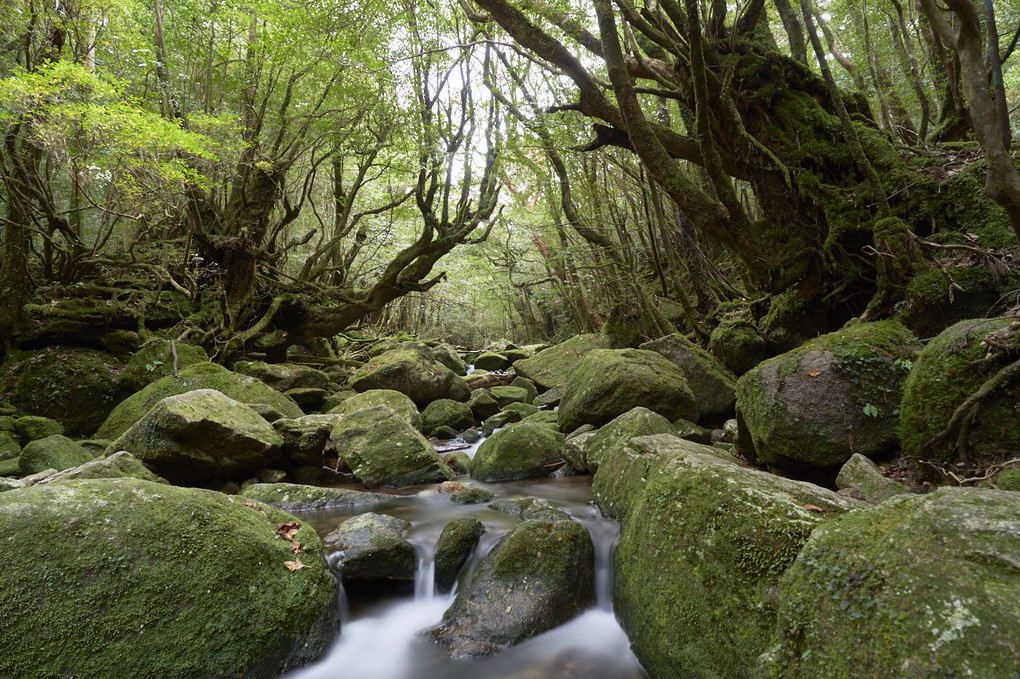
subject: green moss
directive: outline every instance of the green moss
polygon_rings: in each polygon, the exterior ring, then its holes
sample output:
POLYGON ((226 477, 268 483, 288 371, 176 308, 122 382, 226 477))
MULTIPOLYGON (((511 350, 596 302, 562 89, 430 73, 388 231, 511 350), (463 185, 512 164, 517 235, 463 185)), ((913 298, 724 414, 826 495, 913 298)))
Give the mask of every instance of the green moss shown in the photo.
POLYGON ((742 375, 766 358, 767 354, 766 342, 758 328, 751 322, 739 319, 729 319, 721 322, 712 332, 709 345, 712 354, 737 376, 742 375))
POLYGON ((635 437, 659 434, 674 434, 674 428, 668 419, 645 408, 639 407, 621 415, 602 427, 585 442, 582 467, 573 466, 580 471, 588 470, 593 474, 597 472, 602 461, 615 449, 624 445, 635 437))
POLYGON ((407 343, 374 357, 351 376, 350 384, 359 392, 377 389, 392 389, 408 395, 420 408, 439 398, 449 398, 459 401, 466 401, 470 395, 470 391, 463 379, 432 357, 431 350, 423 344, 407 343))
POLYGON ((49 469, 60 471, 84 464, 93 460, 92 454, 78 443, 61 435, 54 435, 28 443, 21 453, 19 467, 22 477, 49 469))
POLYGON ((576 336, 554 346, 544 349, 531 358, 515 361, 513 365, 516 374, 529 379, 542 391, 564 384, 570 371, 581 359, 585 354, 593 349, 607 349, 610 344, 608 338, 600 335, 589 334, 576 336))
POLYGON ((132 391, 138 391, 154 381, 172 374, 175 363, 174 353, 176 353, 176 363, 178 370, 194 364, 206 362, 210 359, 205 350, 201 347, 175 342, 172 351, 170 340, 155 338, 144 343, 129 359, 120 374, 121 383, 132 391))
MULTIPOLYGON (((905 383, 902 402, 901 431, 902 447, 906 455, 942 462, 954 461, 958 453, 955 436, 948 441, 929 443, 946 427, 953 413, 979 386, 1007 362, 1006 356, 998 355, 996 360, 982 361, 989 349, 983 342, 986 337, 1000 335, 1005 342, 1015 335, 1011 319, 976 319, 956 323, 933 339, 919 355, 905 383)), ((1011 454, 1020 447, 1020 429, 1017 425, 1017 404, 1020 399, 1020 385, 1014 380, 1002 386, 981 402, 974 418, 968 418, 965 440, 965 447, 971 462, 992 461, 1011 454)))
POLYGON ((429 404, 422 413, 421 417, 422 423, 422 431, 427 435, 432 433, 441 426, 449 427, 458 432, 471 427, 474 423, 474 416, 469 405, 449 399, 440 399, 429 404))
POLYGON ((358 411, 382 405, 390 408, 396 412, 415 428, 421 428, 422 423, 418 408, 410 398, 401 392, 389 389, 373 389, 347 398, 337 406, 329 411, 330 414, 350 415, 358 411))
POLYGON ((508 426, 493 434, 482 443, 472 461, 471 470, 472 478, 483 481, 507 481, 547 476, 560 459, 565 439, 563 435, 539 424, 519 422, 508 426))
POLYGON ((590 535, 582 525, 570 520, 552 522, 542 521, 526 521, 518 525, 496 552, 492 561, 493 573, 497 578, 513 581, 532 577, 558 579, 570 579, 576 572, 577 563, 572 560, 554 558, 555 553, 563 551, 558 543, 569 542, 592 545, 590 535))
POLYGON ((199 363, 180 370, 178 377, 170 376, 159 379, 126 399, 115 408, 96 433, 94 438, 116 439, 164 398, 199 389, 213 389, 241 403, 269 405, 284 417, 299 418, 304 414, 292 399, 269 387, 257 379, 234 373, 214 363, 199 363))
POLYGON ((0 495, 0 568, 5 574, 4 605, 19 612, 0 627, 0 674, 22 677, 227 676, 276 677, 283 669, 315 658, 332 641, 337 586, 323 561, 320 540, 311 526, 302 525, 294 537, 304 551, 295 557, 289 541, 276 537, 276 525, 295 518, 266 506, 246 506, 243 500, 213 492, 180 488, 127 479, 104 479, 32 487, 0 495), (304 567, 290 573, 284 562, 300 559, 304 567))
POLYGON ((979 265, 967 267, 952 267, 946 270, 932 268, 913 277, 906 289, 905 301, 899 315, 902 322, 923 337, 933 337, 949 326, 961 320, 987 316, 997 305, 1005 292, 1017 287, 1018 280, 1012 276, 999 280, 985 267, 979 265))

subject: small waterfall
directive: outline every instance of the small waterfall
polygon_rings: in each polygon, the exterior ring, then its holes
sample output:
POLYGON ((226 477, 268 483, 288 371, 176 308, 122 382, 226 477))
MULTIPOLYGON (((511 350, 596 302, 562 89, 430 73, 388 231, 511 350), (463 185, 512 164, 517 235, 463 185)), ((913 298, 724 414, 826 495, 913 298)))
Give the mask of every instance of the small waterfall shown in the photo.
POLYGON ((586 527, 592 539, 594 550, 596 609, 609 612, 613 612, 613 554, 620 537, 620 528, 617 522, 604 518, 595 505, 590 505, 583 511, 569 511, 572 517, 586 527))
POLYGON ((327 556, 327 563, 338 583, 338 613, 341 625, 345 625, 349 622, 351 617, 348 597, 342 579, 341 572, 340 559, 343 553, 337 552, 327 556))
POLYGON ((415 601, 429 600, 435 597, 435 551, 436 545, 431 543, 416 542, 414 544, 417 561, 414 584, 414 597, 415 601))

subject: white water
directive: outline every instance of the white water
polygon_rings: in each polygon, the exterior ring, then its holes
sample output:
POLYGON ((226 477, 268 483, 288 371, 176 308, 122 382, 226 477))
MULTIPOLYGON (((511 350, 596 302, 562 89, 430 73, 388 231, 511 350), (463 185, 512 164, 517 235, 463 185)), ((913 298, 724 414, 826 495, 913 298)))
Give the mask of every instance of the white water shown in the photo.
MULTIPOLYGON (((288 675, 290 679, 503 679, 526 677, 530 679, 638 679, 645 676, 629 647, 629 641, 612 613, 612 551, 620 535, 617 523, 603 518, 590 500, 590 487, 585 477, 498 484, 478 484, 502 497, 529 495, 547 498, 589 529, 595 547, 596 607, 556 628, 494 656, 479 660, 452 660, 423 633, 439 624, 454 595, 434 592, 434 549, 442 528, 453 517, 473 513, 487 526, 460 579, 465 583, 482 557, 518 520, 482 505, 458 505, 431 486, 399 499, 391 506, 373 509, 411 521, 418 565, 413 594, 392 598, 354 612, 351 620, 344 620, 341 634, 330 653, 316 664, 288 675)), ((304 517, 321 531, 333 529, 346 516, 318 512, 304 517)))

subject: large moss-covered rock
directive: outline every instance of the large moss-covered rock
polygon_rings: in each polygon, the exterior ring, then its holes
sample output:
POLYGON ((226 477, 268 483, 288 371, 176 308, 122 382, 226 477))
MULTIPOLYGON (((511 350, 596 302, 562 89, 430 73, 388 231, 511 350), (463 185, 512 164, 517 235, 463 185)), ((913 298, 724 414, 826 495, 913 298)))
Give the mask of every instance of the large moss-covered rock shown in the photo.
POLYGON ((1008 380, 987 394, 973 411, 967 414, 965 428, 958 428, 944 439, 936 438, 947 426, 956 409, 984 383, 1002 368, 1014 360, 1011 354, 996 350, 992 345, 1012 342, 1020 331, 1014 319, 975 319, 957 323, 939 334, 921 352, 904 384, 901 411, 902 450, 906 455, 937 462, 953 462, 959 453, 960 432, 964 433, 963 439, 966 456, 971 463, 990 462, 1020 450, 1020 413, 1016 408, 1020 396, 1020 378, 1008 380))
POLYGON ((709 348, 712 354, 736 375, 743 375, 765 359, 767 355, 767 342, 755 325, 747 321, 730 319, 722 321, 712 332, 709 342, 709 348))
POLYGON ((639 348, 657 352, 662 355, 682 370, 697 403, 700 419, 721 418, 731 414, 735 403, 735 390, 736 378, 710 354, 679 333, 675 333, 643 344, 639 348))
POLYGON ((390 389, 373 389, 351 396, 329 411, 330 414, 348 415, 358 411, 382 405, 392 409, 413 427, 417 429, 421 429, 421 417, 417 406, 406 394, 390 389))
POLYGON ((609 338, 599 334, 587 334, 577 336, 541 351, 530 358, 515 361, 513 367, 517 375, 531 380, 539 389, 544 391, 565 383, 569 372, 587 352, 593 349, 607 349, 611 346, 609 338))
POLYGON ((444 618, 444 622, 432 632, 433 638, 445 646, 453 657, 481 656, 497 652, 565 622, 590 605, 594 598, 593 546, 587 530, 578 523, 568 520, 554 521, 523 521, 499 541, 483 559, 470 581, 459 594, 444 618))
POLYGON ((66 469, 41 481, 42 484, 55 483, 62 483, 80 480, 110 478, 130 478, 157 483, 166 483, 166 481, 154 474, 132 455, 125 451, 119 451, 101 459, 92 460, 78 466, 66 469))
POLYGON ((395 496, 343 488, 322 487, 289 483, 257 483, 246 486, 240 493, 242 497, 259 501, 285 511, 302 511, 327 509, 351 511, 357 511, 395 501, 395 496))
POLYGON ((375 407, 357 411, 343 418, 330 434, 330 438, 340 458, 363 484, 370 488, 385 486, 398 486, 440 482, 451 479, 453 473, 426 439, 393 410, 385 406, 375 407))
POLYGON ((675 430, 671 422, 664 417, 643 407, 637 407, 617 417, 594 433, 591 438, 583 441, 583 465, 579 468, 572 460, 571 465, 579 471, 588 471, 595 474, 604 458, 617 448, 623 446, 635 437, 659 434, 673 434, 675 430))
POLYGON ((867 502, 876 503, 881 502, 894 496, 911 492, 905 486, 883 475, 879 467, 869 459, 859 454, 854 454, 841 468, 835 480, 836 487, 841 490, 851 489, 861 494, 867 502))
POLYGON ((1013 677, 1020 666, 1020 653, 1015 642, 1020 632, 1020 497, 1016 493, 975 489, 945 488, 924 496, 909 495, 894 498, 869 510, 847 514, 818 528, 782 579, 775 597, 779 607, 777 642, 762 658, 761 675, 775 677, 927 677, 940 676, 1013 677))
POLYGON ((288 466, 322 466, 324 462, 324 452, 331 430, 343 419, 341 414, 313 414, 293 419, 282 418, 273 422, 272 426, 282 438, 281 455, 288 466))
POLYGON ((547 476, 560 459, 565 439, 563 435, 539 424, 521 422, 509 425, 487 438, 479 448, 472 461, 471 470, 472 478, 483 481, 507 481, 547 476))
POLYGON ((528 390, 522 387, 517 387, 507 385, 503 386, 495 386, 490 389, 490 393, 502 409, 513 403, 522 403, 529 404, 529 394, 528 390))
POLYGON ((498 413, 500 409, 500 405, 486 389, 479 388, 472 391, 471 396, 467 404, 478 421, 482 421, 498 413))
POLYGON ((445 426, 459 432, 471 427, 474 423, 474 415, 468 404, 448 399, 440 399, 429 404, 422 413, 422 431, 426 434, 431 434, 440 427, 445 426))
POLYGON ((473 364, 476 369, 490 371, 506 370, 510 366, 510 362, 505 355, 497 352, 488 351, 480 353, 475 359, 473 364))
POLYGON ((11 431, 0 431, 0 461, 12 459, 19 456, 22 448, 15 433, 11 431))
POLYGON ((57 434, 65 434, 64 427, 57 421, 50 418, 40 416, 28 415, 17 418, 14 422, 15 430, 21 438, 23 442, 33 441, 57 434))
POLYGON ((64 347, 49 347, 5 364, 4 372, 11 377, 11 387, 3 397, 26 414, 48 417, 59 421, 68 435, 90 435, 100 426, 118 403, 129 393, 119 382, 119 375, 122 365, 114 356, 101 351, 64 347))
POLYGON ((572 431, 582 424, 602 425, 635 407, 643 406, 671 420, 678 418, 697 419, 698 408, 683 371, 658 353, 635 349, 612 350, 596 349, 587 353, 572 370, 566 382, 559 410, 560 427, 562 431, 572 431))
POLYGON ((740 450, 750 458, 772 465, 787 467, 841 465, 855 452, 867 456, 880 455, 894 448, 898 441, 899 409, 903 382, 920 347, 914 335, 895 320, 853 325, 810 341, 794 350, 765 361, 740 379, 737 388, 737 408, 747 436, 742 431, 739 441, 740 450))
POLYGON ((906 289, 903 307, 898 317, 904 324, 921 337, 933 337, 948 327, 962 320, 978 318, 984 316, 1000 302, 1003 294, 1015 289, 1017 284, 1015 277, 1011 276, 1005 278, 993 273, 984 265, 953 267, 947 269, 935 268, 923 271, 912 277, 906 289))
POLYGON ((369 512, 347 519, 334 530, 325 536, 324 543, 328 552, 335 554, 333 562, 343 580, 382 580, 413 581, 415 577, 416 560, 414 547, 408 539, 412 525, 405 520, 369 512))
POLYGON ((623 520, 621 539, 617 548, 614 592, 615 610, 643 666, 652 677, 745 676, 768 645, 775 626, 777 602, 773 590, 815 528, 829 518, 861 504, 816 486, 741 467, 718 450, 666 435, 634 438, 628 445, 613 451, 603 462, 592 486, 602 511, 623 520))
POLYGON ((195 364, 209 361, 208 355, 202 347, 169 340, 162 338, 154 338, 145 342, 129 359, 120 374, 120 383, 132 392, 138 391, 154 381, 173 374, 174 366, 179 370, 195 364))
POLYGON ((285 363, 272 364, 260 361, 239 361, 233 365, 234 371, 258 379, 273 388, 281 392, 298 389, 311 389, 324 390, 330 387, 331 381, 328 375, 320 370, 304 365, 285 363))
POLYGON ((168 376, 160 379, 124 400, 112 412, 96 433, 95 438, 114 440, 126 431, 153 407, 165 398, 200 389, 212 389, 218 391, 234 400, 248 405, 263 404, 269 406, 282 417, 297 418, 304 414, 293 400, 254 378, 232 372, 215 363, 199 363, 180 370, 178 377, 168 376))
POLYGON ((91 453, 78 443, 61 435, 53 435, 45 438, 36 440, 27 444, 20 455, 19 470, 22 477, 49 469, 64 470, 84 464, 94 459, 91 453))
POLYGON ((432 349, 432 356, 439 362, 451 370, 457 375, 462 376, 466 375, 467 369, 466 364, 454 347, 446 344, 442 344, 432 349))
POLYGON ((444 526, 437 543, 434 559, 434 579, 438 591, 449 591, 455 583, 458 575, 485 529, 481 521, 473 516, 464 516, 452 519, 444 526))
POLYGON ((415 343, 405 343, 398 348, 383 353, 373 358, 351 376, 350 383, 357 391, 362 392, 375 389, 390 389, 401 392, 411 398, 420 408, 433 401, 444 397, 459 401, 466 401, 470 395, 470 389, 464 380, 433 357, 430 349, 426 345, 415 343))
POLYGON ((273 509, 216 492, 181 488, 130 479, 103 479, 47 484, 0 494, 0 571, 3 575, 4 624, 0 625, 0 675, 25 678, 67 676, 107 678, 152 676, 169 677, 227 676, 274 677, 321 654, 333 640, 336 626, 337 585, 323 561, 320 539, 310 526, 300 525, 293 538, 304 552, 295 556, 290 541, 277 536, 277 526, 295 518, 273 509))
POLYGON ((111 445, 111 451, 127 450, 172 483, 196 485, 214 479, 225 478, 255 471, 271 462, 283 442, 272 426, 245 405, 211 389, 201 389, 163 399, 111 445))

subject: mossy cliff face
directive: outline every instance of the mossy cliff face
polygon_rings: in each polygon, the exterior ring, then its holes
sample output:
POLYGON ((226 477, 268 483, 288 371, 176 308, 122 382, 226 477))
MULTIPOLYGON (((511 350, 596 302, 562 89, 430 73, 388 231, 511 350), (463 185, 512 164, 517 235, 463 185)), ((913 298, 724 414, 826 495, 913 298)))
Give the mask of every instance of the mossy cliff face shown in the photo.
POLYGON ((200 363, 181 370, 177 377, 170 376, 159 379, 126 399, 117 406, 95 434, 95 438, 114 440, 120 436, 154 406, 164 398, 199 389, 213 389, 237 401, 250 405, 259 404, 268 405, 283 417, 298 418, 304 414, 293 400, 254 378, 241 375, 213 363, 200 363))
POLYGON ((565 383, 569 372, 587 352, 593 349, 608 349, 611 341, 605 336, 594 334, 586 334, 573 337, 561 343, 543 350, 532 357, 515 361, 513 367, 517 375, 530 379, 540 390, 544 391, 565 383))
POLYGON ((0 625, 0 675, 25 678, 67 676, 107 678, 155 676, 173 678, 208 676, 276 677, 286 667, 302 664, 320 655, 335 634, 336 582, 325 566, 320 539, 312 528, 302 525, 294 536, 304 553, 294 555, 290 542, 275 535, 276 526, 294 517, 263 505, 209 491, 178 488, 131 479, 102 479, 38 486, 0 494, 0 568, 3 572, 4 625, 0 625), (286 563, 301 560, 302 568, 290 572, 286 563))
POLYGON ((1020 633, 1020 519, 1020 495, 1009 492, 947 487, 925 496, 900 496, 869 510, 844 515, 818 528, 781 581, 776 597, 779 604, 779 625, 775 645, 761 658, 760 676, 809 678, 970 676, 977 677, 1014 677, 1020 662, 1016 641, 1020 633))
POLYGON ((902 446, 905 454, 939 462, 953 462, 964 451, 970 462, 977 463, 1014 454, 1020 447, 1020 422, 1018 418, 1017 403, 1020 396, 1020 382, 1015 379, 1006 382, 983 399, 973 416, 967 416, 962 440, 958 429, 944 440, 935 441, 937 435, 945 429, 956 409, 991 376, 1013 359, 993 353, 994 359, 984 360, 992 347, 985 341, 1011 343, 1017 332, 1011 319, 975 319, 957 323, 939 334, 920 354, 904 386, 901 423, 902 446))
POLYGON ((617 549, 614 598, 617 613, 639 659, 651 677, 745 676, 767 646, 774 630, 776 610, 774 588, 814 529, 827 519, 859 506, 855 502, 819 487, 743 468, 713 449, 666 435, 639 437, 610 454, 595 477, 594 488, 599 506, 623 521, 621 540, 617 549))
POLYGON ((741 451, 765 463, 785 467, 834 465, 843 463, 853 454, 874 455, 886 452, 896 445, 902 383, 921 347, 915 337, 896 321, 857 324, 817 338, 796 349, 766 361, 742 377, 737 384, 737 410, 748 435, 740 438, 741 451))
POLYGON ((682 370, 658 353, 635 349, 614 350, 596 349, 588 352, 571 371, 568 377, 558 413, 561 431, 570 432, 584 424, 602 425, 638 406, 645 407, 671 420, 678 418, 697 420, 698 407, 682 370))

